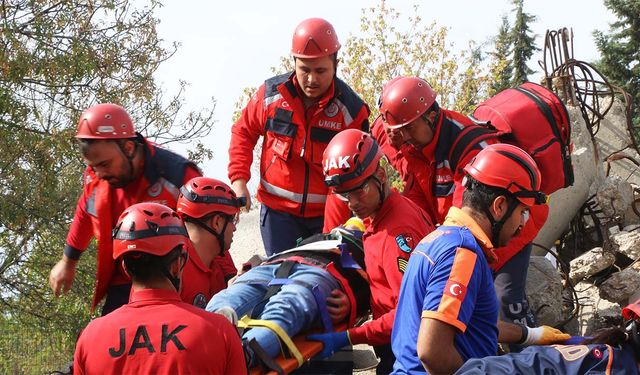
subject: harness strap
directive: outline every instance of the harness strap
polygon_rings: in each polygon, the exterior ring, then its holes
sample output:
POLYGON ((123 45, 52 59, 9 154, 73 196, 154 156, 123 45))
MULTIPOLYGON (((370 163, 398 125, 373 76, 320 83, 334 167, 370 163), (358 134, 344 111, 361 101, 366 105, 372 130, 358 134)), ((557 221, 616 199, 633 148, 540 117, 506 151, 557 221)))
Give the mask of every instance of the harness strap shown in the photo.
MULTIPOLYGON (((282 284, 278 285, 273 285, 269 286, 263 298, 253 309, 251 315, 252 318, 257 318, 262 312, 266 304, 271 297, 280 291, 282 284)), ((284 262, 282 262, 276 271, 275 279, 287 279, 292 272, 292 268, 297 263, 286 259, 284 262)))
POLYGON ((274 286, 278 286, 294 284, 300 285, 310 290, 311 291, 315 301, 318 308, 319 317, 322 324, 325 332, 332 332, 334 331, 332 322, 327 308, 326 301, 319 288, 317 284, 313 285, 299 280, 285 279, 273 279, 267 284, 269 287, 274 286))
POLYGON ((284 343, 293 357, 297 360, 299 367, 304 363, 304 359, 302 355, 291 339, 283 329, 276 323, 271 321, 265 320, 251 319, 247 314, 238 321, 238 327, 245 329, 248 328, 261 327, 270 329, 272 332, 278 336, 282 343, 284 343))

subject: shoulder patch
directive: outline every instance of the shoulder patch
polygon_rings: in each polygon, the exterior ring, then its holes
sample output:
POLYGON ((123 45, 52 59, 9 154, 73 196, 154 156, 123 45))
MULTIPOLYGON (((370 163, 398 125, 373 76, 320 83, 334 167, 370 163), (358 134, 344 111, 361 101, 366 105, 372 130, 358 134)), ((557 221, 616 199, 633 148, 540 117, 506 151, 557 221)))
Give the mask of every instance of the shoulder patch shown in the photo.
POLYGON ((207 303, 204 294, 200 293, 199 293, 194 297, 193 304, 195 306, 203 309, 205 308, 207 303))
POLYGON ((408 260, 404 258, 400 257, 397 258, 397 263, 398 269, 400 273, 404 274, 406 267, 408 263, 408 260))
POLYGON ((406 234, 401 234, 395 237, 396 244, 397 244, 400 250, 406 253, 410 253, 413 249, 414 248, 414 244, 413 237, 409 234, 404 233, 406 234))

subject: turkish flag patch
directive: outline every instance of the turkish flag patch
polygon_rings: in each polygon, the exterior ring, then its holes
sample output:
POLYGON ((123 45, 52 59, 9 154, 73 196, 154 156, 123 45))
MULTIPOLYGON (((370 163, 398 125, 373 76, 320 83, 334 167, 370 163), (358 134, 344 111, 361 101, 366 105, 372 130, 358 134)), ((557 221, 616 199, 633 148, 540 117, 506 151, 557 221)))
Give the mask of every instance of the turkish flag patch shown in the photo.
POLYGON ((455 298, 461 301, 463 300, 466 294, 467 288, 459 282, 449 279, 446 284, 444 294, 455 298))

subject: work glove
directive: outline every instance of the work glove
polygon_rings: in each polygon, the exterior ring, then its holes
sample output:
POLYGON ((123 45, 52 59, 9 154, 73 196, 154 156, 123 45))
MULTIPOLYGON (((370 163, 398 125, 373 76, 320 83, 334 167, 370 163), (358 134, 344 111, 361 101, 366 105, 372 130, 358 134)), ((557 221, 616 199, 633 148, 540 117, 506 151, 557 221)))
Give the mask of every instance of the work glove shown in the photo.
POLYGON ((340 332, 317 334, 313 334, 306 337, 308 340, 319 341, 323 343, 323 350, 317 354, 317 358, 321 359, 329 357, 335 353, 339 349, 350 344, 350 340, 347 331, 340 332))
POLYGON ((545 345, 563 342, 571 338, 571 336, 555 328, 546 325, 534 328, 526 327, 527 332, 526 339, 520 344, 524 346, 535 345, 545 345))

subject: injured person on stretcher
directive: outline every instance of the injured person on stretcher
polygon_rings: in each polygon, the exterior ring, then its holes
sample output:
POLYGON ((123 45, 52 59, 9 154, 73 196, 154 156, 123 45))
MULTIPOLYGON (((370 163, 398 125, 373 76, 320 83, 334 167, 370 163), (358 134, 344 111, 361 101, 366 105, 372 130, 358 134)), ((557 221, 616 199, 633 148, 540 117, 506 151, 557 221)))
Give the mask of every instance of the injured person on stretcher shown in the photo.
POLYGON ((302 354, 291 338, 299 333, 317 330, 333 332, 335 326, 340 326, 341 330, 354 326, 359 319, 368 313, 370 294, 368 279, 365 268, 362 241, 363 223, 357 219, 352 218, 343 226, 335 228, 331 233, 315 235, 302 241, 298 247, 277 254, 268 258, 239 276, 228 288, 218 293, 209 302, 205 310, 224 315, 241 329, 249 367, 261 364, 277 372, 289 372, 273 360, 281 354, 294 358, 298 368, 309 358, 321 350, 321 343, 315 343, 316 352, 302 354))

